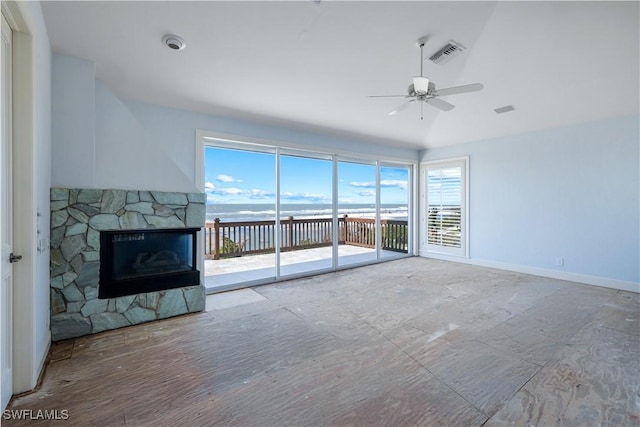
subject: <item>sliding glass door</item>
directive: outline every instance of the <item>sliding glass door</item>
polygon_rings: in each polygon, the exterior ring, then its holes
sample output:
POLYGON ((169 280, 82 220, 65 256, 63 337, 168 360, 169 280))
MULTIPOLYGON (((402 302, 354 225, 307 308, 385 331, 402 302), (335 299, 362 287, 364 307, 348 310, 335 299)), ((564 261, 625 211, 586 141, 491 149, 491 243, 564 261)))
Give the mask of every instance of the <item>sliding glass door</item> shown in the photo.
POLYGON ((407 166, 386 165, 380 167, 380 206, 382 237, 380 257, 387 259, 405 255, 409 252, 410 236, 410 223, 409 219, 410 207, 410 186, 411 168, 407 166))
POLYGON ((338 249, 338 266, 371 262, 377 260, 377 231, 378 227, 377 214, 377 169, 376 165, 347 160, 340 160, 337 164, 338 196, 338 212, 340 228, 340 233, 338 249))
POLYGON ((205 262, 205 282, 207 289, 227 289, 241 283, 253 283, 266 280, 273 280, 276 276, 276 222, 275 153, 255 151, 247 149, 230 149, 215 147, 205 147, 205 190, 207 197, 205 239, 205 258, 213 262, 205 262))
POLYGON ((313 271, 330 270, 333 266, 333 204, 332 200, 333 164, 331 157, 325 158, 314 158, 302 153, 280 154, 279 176, 280 180, 280 223, 281 229, 280 276, 305 274, 313 271))
POLYGON ((207 222, 205 236, 205 282, 209 293, 269 282, 282 278, 294 277, 405 256, 411 252, 411 195, 412 165, 384 163, 309 151, 233 141, 218 140, 204 148, 204 185, 207 196, 207 222))

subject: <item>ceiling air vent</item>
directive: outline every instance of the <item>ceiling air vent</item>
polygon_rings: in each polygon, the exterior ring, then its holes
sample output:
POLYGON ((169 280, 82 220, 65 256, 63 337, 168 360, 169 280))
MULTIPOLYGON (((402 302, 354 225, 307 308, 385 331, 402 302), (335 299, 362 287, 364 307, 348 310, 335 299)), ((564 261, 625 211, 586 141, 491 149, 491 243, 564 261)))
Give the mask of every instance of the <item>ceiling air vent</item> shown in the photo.
POLYGON ((448 43, 428 58, 429 60, 436 64, 442 64, 448 61, 457 56, 465 50, 463 46, 454 41, 450 40, 448 43))
POLYGON ((494 110, 496 114, 501 114, 513 111, 516 109, 511 105, 508 105, 506 106, 494 109, 494 110))

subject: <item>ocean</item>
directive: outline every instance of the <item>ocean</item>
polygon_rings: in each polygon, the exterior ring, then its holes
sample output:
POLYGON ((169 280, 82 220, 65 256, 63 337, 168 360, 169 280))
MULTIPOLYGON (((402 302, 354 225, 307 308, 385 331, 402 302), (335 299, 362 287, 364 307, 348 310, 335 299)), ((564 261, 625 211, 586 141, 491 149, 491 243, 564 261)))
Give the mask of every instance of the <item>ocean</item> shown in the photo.
MULTIPOLYGON (((206 217, 208 223, 219 217, 221 221, 248 221, 273 220, 276 212, 274 204, 207 204, 206 209, 206 217)), ((332 217, 332 204, 281 204, 280 210, 281 218, 287 218, 291 216, 298 218, 332 217)), ((375 217, 375 204, 340 204, 338 208, 338 216, 346 215, 361 217, 375 217)), ((408 209, 406 204, 381 204, 381 215, 383 219, 408 219, 408 209)))

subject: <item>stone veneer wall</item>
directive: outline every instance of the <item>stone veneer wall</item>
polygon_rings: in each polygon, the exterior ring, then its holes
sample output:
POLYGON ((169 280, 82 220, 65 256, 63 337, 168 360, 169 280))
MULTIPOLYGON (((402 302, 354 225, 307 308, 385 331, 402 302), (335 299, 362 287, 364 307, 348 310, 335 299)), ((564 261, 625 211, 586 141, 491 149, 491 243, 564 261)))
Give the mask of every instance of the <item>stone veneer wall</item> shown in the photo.
POLYGON ((206 195, 202 193, 174 193, 146 191, 51 188, 51 247, 50 264, 51 328, 53 341, 67 339, 192 312, 204 311, 205 305, 205 287, 200 285, 108 299, 98 299, 98 291, 100 256, 100 230, 124 230, 158 228, 202 228, 205 224, 205 207, 206 195))

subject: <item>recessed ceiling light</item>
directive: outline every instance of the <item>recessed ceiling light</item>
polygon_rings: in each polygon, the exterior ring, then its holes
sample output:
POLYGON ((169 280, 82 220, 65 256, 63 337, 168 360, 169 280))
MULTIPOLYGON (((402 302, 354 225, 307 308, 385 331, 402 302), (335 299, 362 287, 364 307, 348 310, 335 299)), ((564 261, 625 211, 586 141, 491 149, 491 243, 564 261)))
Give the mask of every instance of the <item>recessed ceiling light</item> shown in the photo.
POLYGON ((169 34, 168 34, 162 37, 162 43, 172 50, 183 50, 186 46, 186 44, 184 40, 180 37, 175 35, 169 34))
POLYGON ((497 114, 501 114, 506 113, 512 111, 516 110, 515 109, 512 105, 509 105, 502 107, 494 109, 494 110, 496 113, 497 114))

